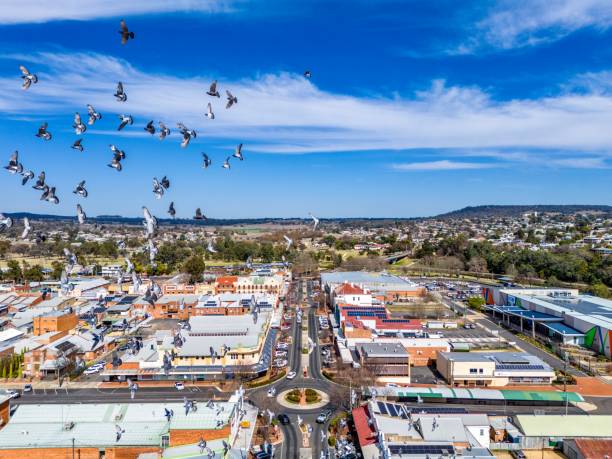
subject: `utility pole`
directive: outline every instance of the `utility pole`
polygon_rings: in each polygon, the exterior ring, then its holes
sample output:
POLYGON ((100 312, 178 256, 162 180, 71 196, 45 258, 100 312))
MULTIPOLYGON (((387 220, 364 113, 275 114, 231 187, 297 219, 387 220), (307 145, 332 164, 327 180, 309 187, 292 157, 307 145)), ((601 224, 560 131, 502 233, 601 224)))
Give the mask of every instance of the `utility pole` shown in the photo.
POLYGON ((564 356, 564 384, 565 404, 565 416, 569 415, 568 414, 568 405, 567 384, 567 370, 568 356, 567 351, 564 356))
POLYGON ((72 459, 75 459, 75 439, 73 436, 72 441, 72 459))

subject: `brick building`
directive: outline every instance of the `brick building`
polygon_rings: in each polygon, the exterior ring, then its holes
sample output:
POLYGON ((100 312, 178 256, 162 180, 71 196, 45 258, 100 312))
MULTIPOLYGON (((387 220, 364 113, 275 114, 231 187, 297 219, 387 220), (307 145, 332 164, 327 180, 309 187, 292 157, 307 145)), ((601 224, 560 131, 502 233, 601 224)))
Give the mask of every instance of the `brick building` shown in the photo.
POLYGON ((79 320, 77 315, 72 311, 66 312, 57 310, 40 316, 34 317, 33 322, 33 333, 35 336, 39 336, 49 332, 69 331, 73 329, 77 326, 79 320))

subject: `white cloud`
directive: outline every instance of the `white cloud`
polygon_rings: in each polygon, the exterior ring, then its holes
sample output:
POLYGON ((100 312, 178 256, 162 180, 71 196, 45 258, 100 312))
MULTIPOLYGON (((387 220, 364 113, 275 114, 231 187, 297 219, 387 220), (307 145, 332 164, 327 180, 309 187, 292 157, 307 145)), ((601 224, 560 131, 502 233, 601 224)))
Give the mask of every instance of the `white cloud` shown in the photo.
POLYGON ((496 165, 488 163, 461 162, 446 160, 437 160, 439 161, 421 162, 395 164, 391 165, 393 169, 404 171, 439 171, 458 170, 481 169, 496 167, 496 165))
POLYGON ((548 163, 552 166, 582 169, 604 169, 609 167, 607 163, 605 158, 597 157, 589 157, 585 158, 568 158, 554 159, 548 163))
POLYGON ((127 17, 132 15, 179 12, 198 12, 213 13, 231 11, 233 2, 226 0, 128 0, 124 1, 112 0, 2 0, 0 11, 0 24, 39 23, 57 20, 84 20, 108 17, 127 17))
MULTIPOLYGON (((224 100, 212 99, 217 117, 212 122, 204 117, 206 104, 212 100, 204 93, 214 75, 201 75, 185 78, 143 72, 116 58, 95 54, 68 54, 42 53, 31 56, 21 55, 3 56, 15 61, 15 75, 0 77, 0 116, 48 118, 52 129, 62 122, 68 129, 74 110, 85 113, 85 104, 90 103, 105 115, 104 122, 123 112, 132 114, 136 120, 131 132, 143 133, 142 128, 149 119, 165 121, 172 128, 180 121, 199 131, 198 142, 216 141, 231 144, 243 140, 251 152, 288 153, 383 150, 437 149, 475 151, 475 155, 497 160, 493 155, 520 154, 529 158, 536 150, 548 157, 606 156, 612 149, 612 96, 600 93, 564 93, 554 97, 496 101, 478 87, 449 87, 442 81, 434 81, 429 89, 409 98, 393 97, 358 97, 324 91, 300 76, 284 73, 232 81, 219 77, 220 90, 231 89, 240 102, 228 111, 224 106, 224 100), (39 83, 22 92, 17 65, 25 62, 39 77, 39 83), (113 95, 117 81, 124 81, 129 100, 124 104, 115 101, 113 95), (515 153, 503 153, 511 148, 515 153)), ((105 130, 104 124, 89 131, 105 130)), ((171 138, 178 140, 175 132, 171 138)))
POLYGON ((577 30, 589 27, 602 30, 609 28, 612 24, 612 3, 608 0, 500 0, 488 13, 484 19, 475 25, 476 35, 450 52, 454 54, 470 54, 485 46, 492 46, 496 48, 509 49, 536 45, 553 41, 560 39, 577 30))

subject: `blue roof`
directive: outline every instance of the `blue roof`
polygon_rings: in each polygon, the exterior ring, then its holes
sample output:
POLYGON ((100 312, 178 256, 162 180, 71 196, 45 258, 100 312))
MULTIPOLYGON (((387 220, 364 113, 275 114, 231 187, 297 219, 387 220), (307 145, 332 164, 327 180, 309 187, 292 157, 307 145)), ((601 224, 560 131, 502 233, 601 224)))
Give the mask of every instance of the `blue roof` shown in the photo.
POLYGON ((585 336, 583 335, 585 334, 577 330, 562 323, 558 323, 554 322, 556 323, 552 323, 542 324, 545 326, 560 334, 565 335, 585 336))

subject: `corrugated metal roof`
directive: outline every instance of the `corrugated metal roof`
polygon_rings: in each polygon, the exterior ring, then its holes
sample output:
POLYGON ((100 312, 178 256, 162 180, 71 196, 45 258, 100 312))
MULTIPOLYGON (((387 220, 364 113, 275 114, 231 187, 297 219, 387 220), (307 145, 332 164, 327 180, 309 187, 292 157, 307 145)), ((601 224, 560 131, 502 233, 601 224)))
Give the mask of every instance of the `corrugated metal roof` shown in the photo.
POLYGON ((612 415, 515 415, 517 427, 527 436, 534 437, 612 437, 612 415))

